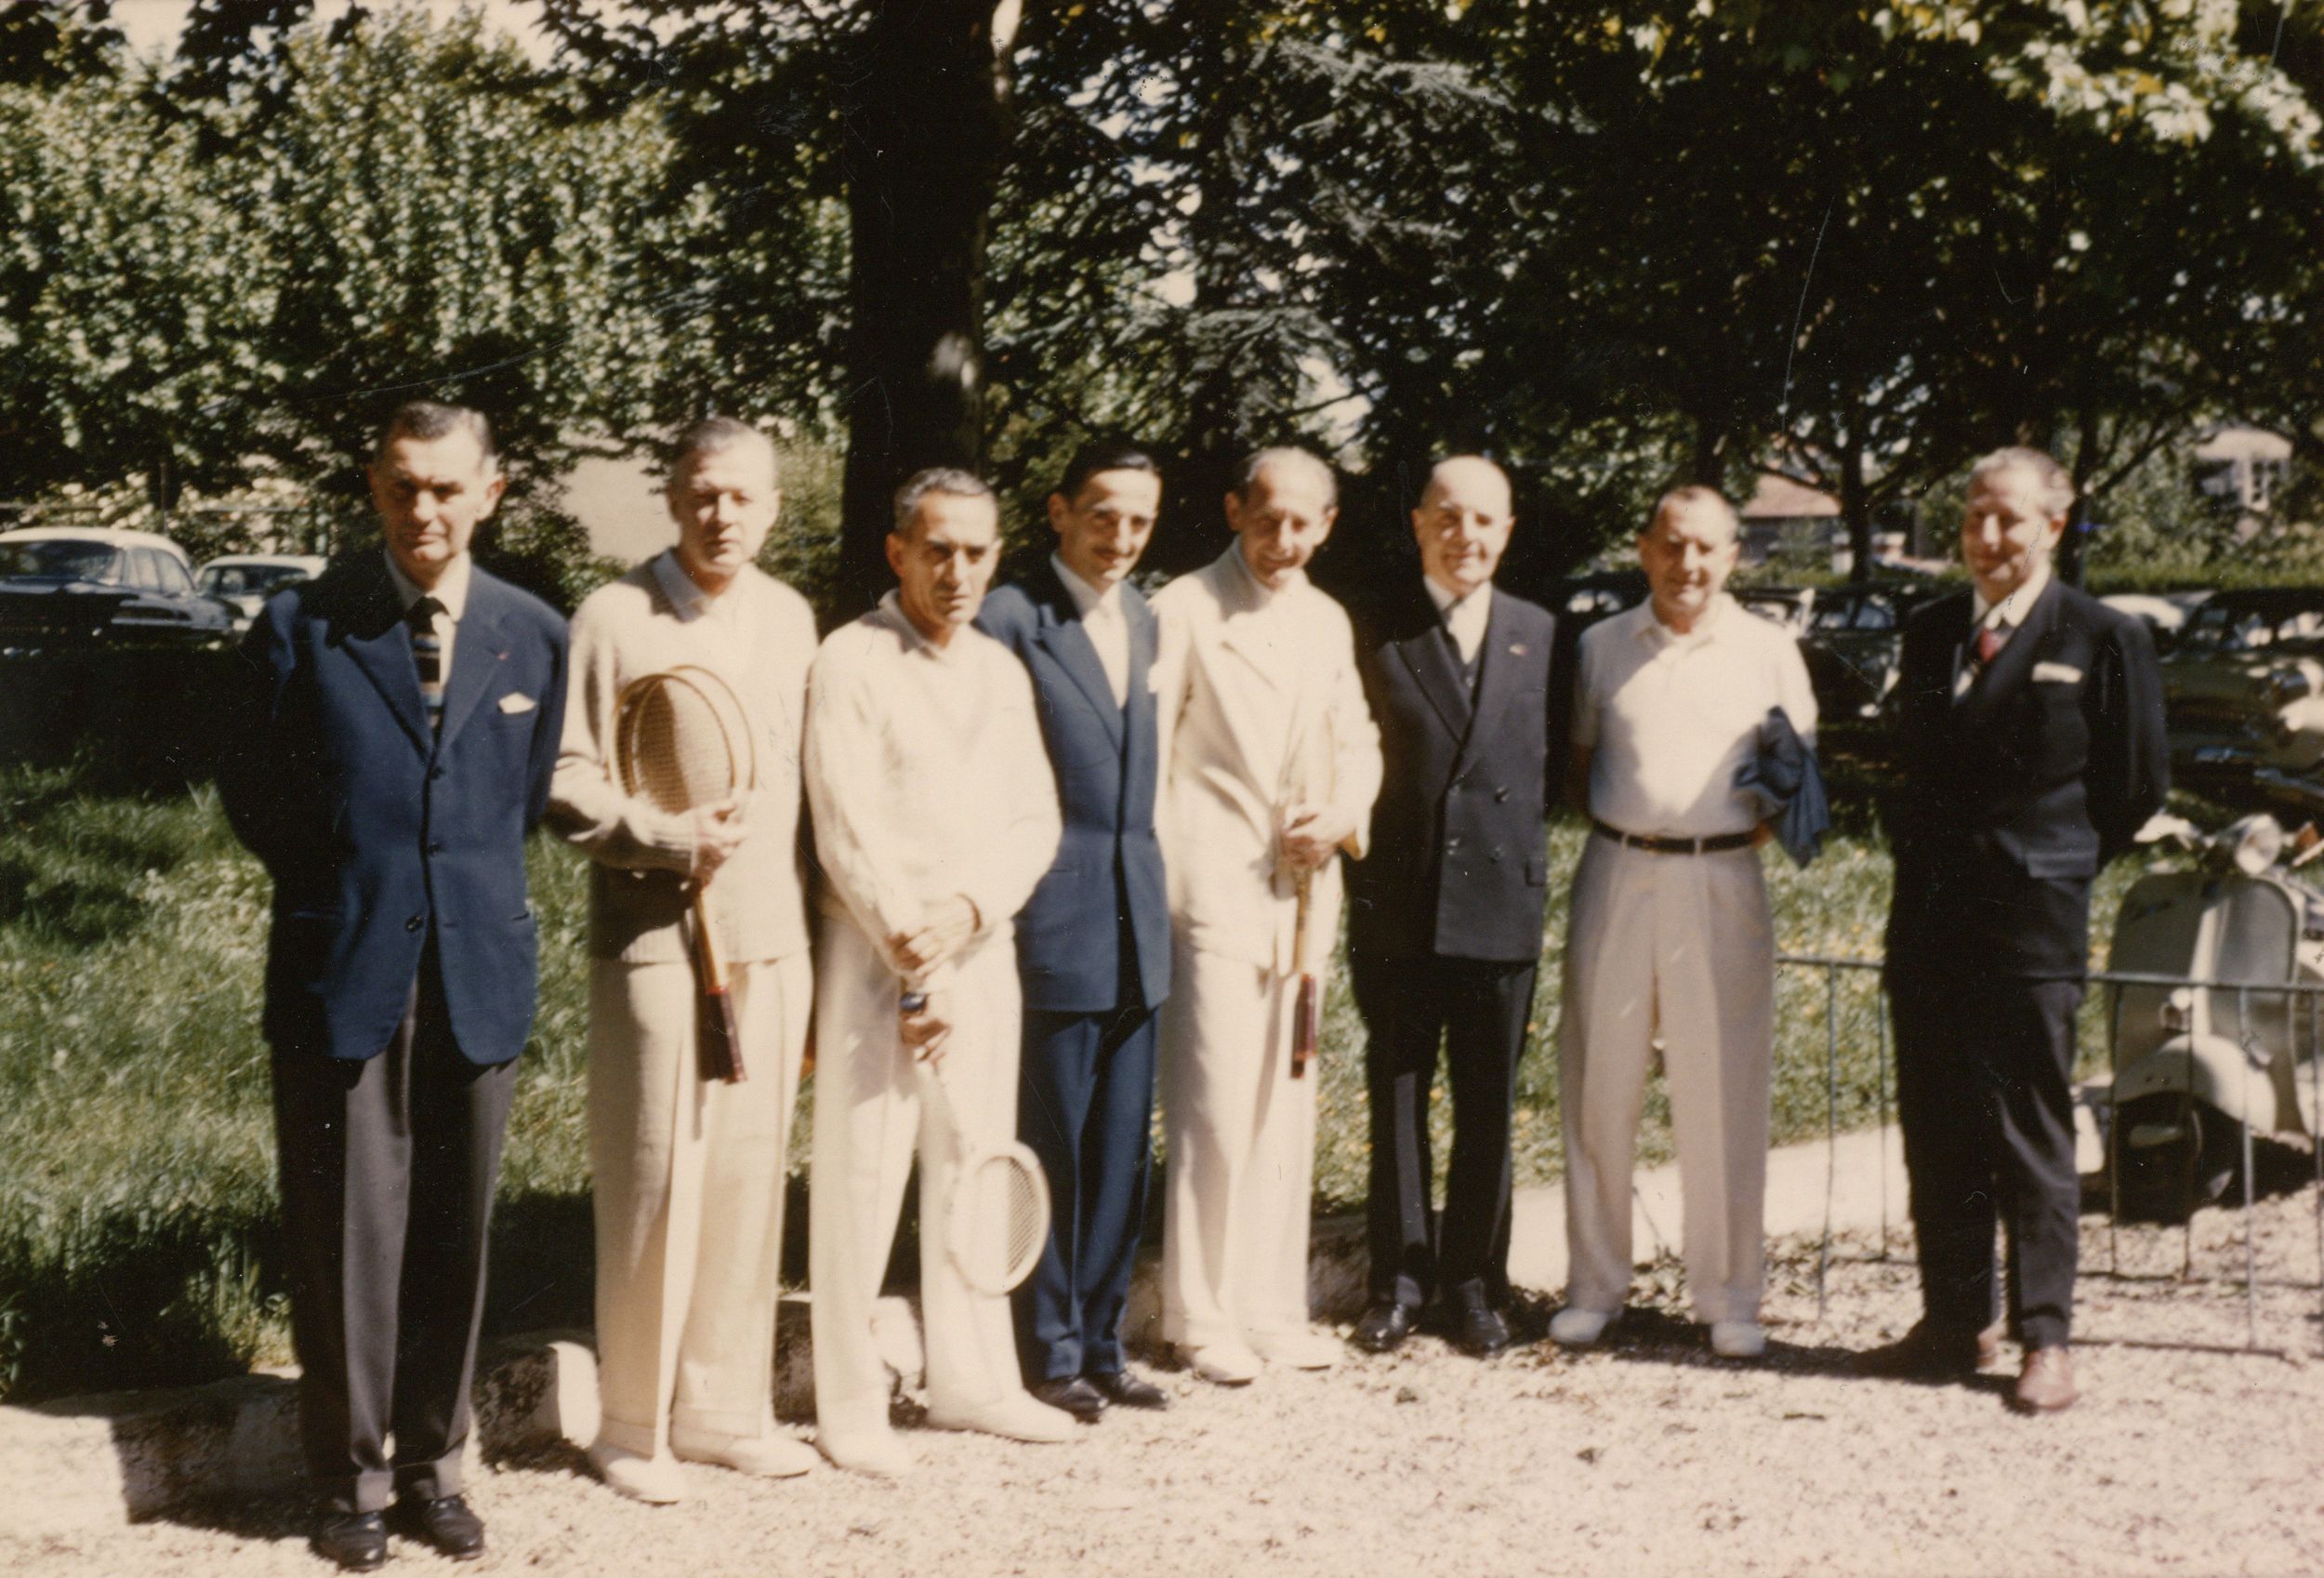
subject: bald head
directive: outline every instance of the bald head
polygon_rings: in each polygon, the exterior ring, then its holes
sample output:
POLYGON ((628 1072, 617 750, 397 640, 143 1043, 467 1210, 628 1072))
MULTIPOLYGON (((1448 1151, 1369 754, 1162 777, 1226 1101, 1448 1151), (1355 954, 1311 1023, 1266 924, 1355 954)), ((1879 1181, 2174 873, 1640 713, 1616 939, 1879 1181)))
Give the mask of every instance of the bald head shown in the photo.
POLYGON ((1425 574, 1444 590, 1459 599, 1489 584, 1507 548, 1512 527, 1512 488, 1500 467, 1479 456, 1461 456, 1442 459, 1434 466, 1411 519, 1425 574))

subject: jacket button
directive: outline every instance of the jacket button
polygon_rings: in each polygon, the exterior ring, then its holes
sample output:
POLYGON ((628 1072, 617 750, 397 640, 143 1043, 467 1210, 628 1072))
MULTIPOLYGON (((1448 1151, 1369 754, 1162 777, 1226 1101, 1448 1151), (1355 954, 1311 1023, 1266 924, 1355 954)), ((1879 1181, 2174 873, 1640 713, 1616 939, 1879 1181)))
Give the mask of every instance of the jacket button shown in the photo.
POLYGON ((1505 802, 1509 799, 1510 790, 1505 787, 1497 787, 1493 792, 1493 799, 1497 803, 1505 802))
POLYGON ((423 917, 414 916, 407 919, 405 925, 406 933, 416 933, 423 929, 425 922, 423 917))
POLYGON ((431 766, 429 775, 430 781, 440 781, 446 776, 446 769, 442 764, 431 766))
POLYGON ((431 840, 426 846, 426 852, 430 855, 435 855, 442 853, 446 847, 444 842, 441 840, 431 840))
POLYGON ((1446 847, 1448 852, 1456 851, 1459 848, 1461 841, 1459 837, 1456 835, 1447 839, 1446 847))

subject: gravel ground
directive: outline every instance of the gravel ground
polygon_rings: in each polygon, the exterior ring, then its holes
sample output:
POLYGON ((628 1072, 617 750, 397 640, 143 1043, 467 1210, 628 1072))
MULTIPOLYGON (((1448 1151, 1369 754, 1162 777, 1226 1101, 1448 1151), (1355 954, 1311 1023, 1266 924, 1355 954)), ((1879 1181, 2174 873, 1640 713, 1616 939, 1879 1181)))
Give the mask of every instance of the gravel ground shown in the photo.
MULTIPOLYGON (((1392 1358, 1354 1356, 1327 1374, 1269 1373, 1248 1390, 1224 1391, 1165 1371, 1173 1406, 1162 1414, 1116 1413, 1063 1447, 1037 1448, 914 1429, 918 1471, 891 1486, 825 1469, 801 1480, 768 1485, 698 1467, 692 1503, 657 1510, 615 1500, 565 1452, 495 1465, 472 1490, 494 1548, 473 1571, 618 1575, 1171 1574, 1564 1573, 2315 1574, 2324 1566, 2324 1328, 2318 1325, 2317 1200, 2312 1188, 2264 1200, 2257 1211, 2258 1352, 2248 1352, 2240 1212, 2205 1211, 2197 1221, 2189 1280, 2177 1230, 2108 1228, 2087 1216, 2077 1362, 2085 1400, 2066 1414, 2032 1422, 2006 1412, 2001 1370, 1968 1385, 1920 1386, 1853 1379, 1850 1354, 1901 1333, 1915 1316, 1915 1279, 1901 1243, 1839 1245, 1819 1320, 1815 1244, 1786 1246, 1771 1269, 1769 1359, 1752 1366, 1715 1361, 1681 1318, 1672 1268, 1641 1274, 1632 1308, 1603 1350, 1577 1358, 1529 1341, 1490 1362, 1472 1361, 1423 1336, 1392 1358)), ((48 1575, 318 1574, 295 1507, 233 1503, 69 1542, 0 1544, 0 1571, 48 1575)), ((449 1567, 406 1544, 390 1571, 449 1567)), ((1522 1308, 1520 1338, 1539 1336, 1549 1306, 1522 1308)))

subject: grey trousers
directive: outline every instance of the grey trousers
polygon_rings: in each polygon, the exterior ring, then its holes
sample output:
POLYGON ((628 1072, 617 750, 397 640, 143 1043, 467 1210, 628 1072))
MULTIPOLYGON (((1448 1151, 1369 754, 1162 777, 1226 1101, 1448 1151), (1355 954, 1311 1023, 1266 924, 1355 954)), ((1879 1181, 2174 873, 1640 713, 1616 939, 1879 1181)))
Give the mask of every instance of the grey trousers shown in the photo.
POLYGON ((427 951, 404 1019, 382 1054, 362 1062, 338 1061, 308 1050, 276 1048, 272 1067, 285 1248, 290 1272, 294 1343, 301 1368, 299 1409, 303 1451, 317 1496, 341 1511, 379 1511, 394 1494, 426 1499, 459 1493, 482 1301, 489 1221, 517 1065, 480 1067, 462 1057, 449 1029, 432 947, 427 951))

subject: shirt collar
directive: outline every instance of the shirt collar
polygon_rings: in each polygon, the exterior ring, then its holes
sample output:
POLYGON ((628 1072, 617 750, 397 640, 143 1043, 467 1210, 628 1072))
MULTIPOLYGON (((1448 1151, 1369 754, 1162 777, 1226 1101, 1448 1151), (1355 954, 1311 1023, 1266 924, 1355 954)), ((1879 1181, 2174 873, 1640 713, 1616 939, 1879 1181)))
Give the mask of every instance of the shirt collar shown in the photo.
POLYGON ((901 607, 900 589, 891 589, 881 597, 878 609, 903 635, 907 652, 917 652, 935 661, 950 661, 960 649, 965 632, 957 632, 949 644, 941 647, 928 640, 901 607))
POLYGON ((713 597, 687 574, 674 549, 664 550, 652 561, 653 571, 658 583, 681 622, 718 613, 731 603, 726 596, 713 597))
POLYGON ((1488 581, 1465 594, 1456 594, 1442 586, 1433 577, 1423 574, 1423 584, 1437 611, 1449 623, 1459 611, 1469 609, 1478 604, 1481 600, 1489 601, 1492 584, 1488 581))
POLYGON ((1655 611, 1651 596, 1639 607, 1640 622, 1635 632, 1639 638, 1663 644, 1688 646, 1699 645, 1710 640, 1726 621, 1728 609, 1733 602, 1731 595, 1722 590, 1713 600, 1688 632, 1679 633, 1664 624, 1655 611))
POLYGON ((1243 552, 1241 542, 1238 538, 1229 544, 1225 556, 1231 561, 1254 601, 1254 606, 1263 608, 1271 604, 1274 599, 1296 589, 1305 577, 1304 568, 1294 570, 1283 588, 1274 590, 1259 579, 1243 552))
POLYGON ((1994 617, 1996 605, 1987 602, 1982 591, 1973 590, 1973 628, 1982 628, 1989 623, 2014 628, 2023 624, 2033 606, 2046 589, 2052 574, 2051 561, 2045 557, 2037 564, 2023 584, 2000 602, 1999 618, 1994 617))
POLYGON ((442 608, 446 616, 456 624, 463 617, 471 581, 472 559, 467 552, 460 553, 447 564, 432 590, 425 591, 403 571, 384 547, 382 552, 402 608, 406 611, 424 595, 432 595, 442 608))
POLYGON ((1111 614, 1118 614, 1121 606, 1120 583, 1116 582, 1102 590, 1090 584, 1066 565, 1060 555, 1052 553, 1049 561, 1081 616, 1086 618, 1095 610, 1103 609, 1111 614))

